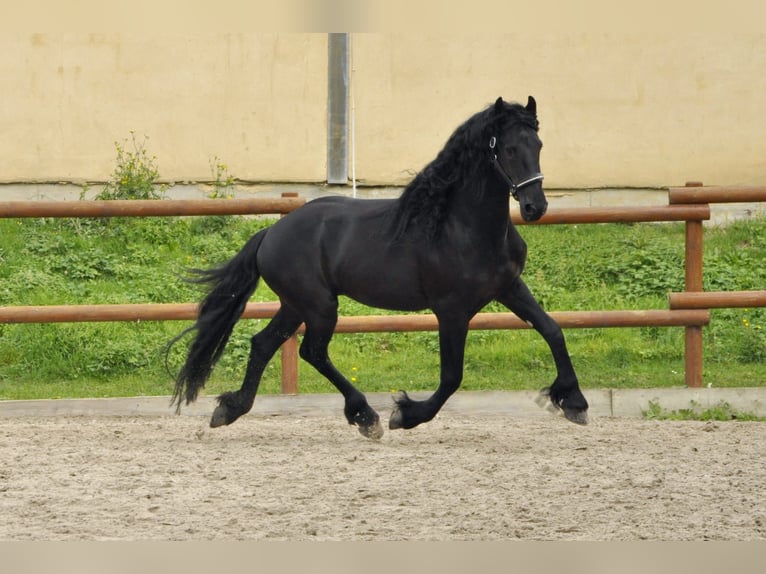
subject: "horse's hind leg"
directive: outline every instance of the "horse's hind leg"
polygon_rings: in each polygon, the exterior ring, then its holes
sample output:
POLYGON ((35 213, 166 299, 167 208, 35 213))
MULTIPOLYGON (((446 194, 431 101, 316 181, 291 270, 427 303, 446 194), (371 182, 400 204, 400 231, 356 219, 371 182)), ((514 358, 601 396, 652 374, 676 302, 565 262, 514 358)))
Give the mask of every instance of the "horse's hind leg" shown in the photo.
POLYGON ((363 393, 354 387, 337 369, 330 360, 328 353, 328 346, 334 330, 338 315, 334 312, 306 318, 306 330, 300 349, 300 355, 341 392, 345 400, 344 413, 349 424, 357 425, 360 433, 370 439, 380 439, 383 434, 383 429, 380 423, 378 414, 369 405, 363 393))
POLYGON ((234 392, 226 392, 218 397, 218 404, 212 416, 210 423, 211 428, 230 424, 242 415, 248 412, 252 407, 263 372, 268 363, 279 348, 299 327, 301 320, 293 311, 283 306, 264 329, 252 337, 249 358, 243 383, 240 389, 234 392))

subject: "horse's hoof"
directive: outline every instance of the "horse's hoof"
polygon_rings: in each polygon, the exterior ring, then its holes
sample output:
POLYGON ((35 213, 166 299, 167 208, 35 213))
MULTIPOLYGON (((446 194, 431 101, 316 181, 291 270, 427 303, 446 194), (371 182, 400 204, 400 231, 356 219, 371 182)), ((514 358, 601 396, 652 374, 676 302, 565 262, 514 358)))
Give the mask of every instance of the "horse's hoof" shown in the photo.
POLYGON ((357 426, 360 433, 367 438, 375 440, 379 440, 383 436, 384 432, 382 425, 380 423, 380 417, 376 412, 368 407, 368 410, 357 413, 353 418, 351 423, 357 426))
POLYGON ((401 411, 398 407, 395 407, 390 416, 389 421, 389 430, 395 430, 404 428, 404 419, 403 415, 401 411))
POLYGON ((409 403, 410 401, 408 394, 404 391, 400 391, 393 397, 394 407, 389 419, 389 429, 393 430, 405 428, 404 419, 404 415, 401 406, 409 403))
POLYGON ((358 425, 359 432, 364 436, 369 439, 374 440, 380 440, 384 434, 384 430, 378 419, 373 424, 369 425, 358 425))
POLYGON ((562 407, 550 400, 550 389, 549 387, 542 390, 535 399, 536 404, 540 407, 545 409, 552 413, 557 414, 563 412, 564 417, 575 424, 584 425, 588 425, 588 416, 587 409, 575 409, 562 407))
POLYGON ((214 411, 210 421, 210 427, 214 428, 226 425, 228 424, 227 415, 227 410, 224 406, 219 404, 214 411))
POLYGON ((566 419, 576 424, 583 425, 588 425, 588 415, 587 410, 583 410, 567 409, 563 409, 563 413, 566 419))

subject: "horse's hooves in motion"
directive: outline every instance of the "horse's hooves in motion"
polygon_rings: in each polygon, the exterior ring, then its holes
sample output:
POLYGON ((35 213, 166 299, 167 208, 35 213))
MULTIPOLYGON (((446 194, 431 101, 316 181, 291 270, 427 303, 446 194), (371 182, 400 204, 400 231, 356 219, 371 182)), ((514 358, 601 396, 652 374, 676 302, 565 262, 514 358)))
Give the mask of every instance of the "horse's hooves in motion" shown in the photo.
POLYGON ((583 425, 588 425, 588 415, 587 408, 573 408, 561 405, 552 399, 550 395, 550 388, 546 388, 541 390, 538 396, 535 400, 539 407, 543 407, 552 412, 557 412, 561 411, 566 419, 576 424, 583 425))
POLYGON ((358 421, 360 420, 355 421, 356 426, 359 428, 359 431, 363 436, 373 440, 380 440, 383 436, 383 425, 380 424, 380 418, 376 415, 374 421, 370 422, 358 421))

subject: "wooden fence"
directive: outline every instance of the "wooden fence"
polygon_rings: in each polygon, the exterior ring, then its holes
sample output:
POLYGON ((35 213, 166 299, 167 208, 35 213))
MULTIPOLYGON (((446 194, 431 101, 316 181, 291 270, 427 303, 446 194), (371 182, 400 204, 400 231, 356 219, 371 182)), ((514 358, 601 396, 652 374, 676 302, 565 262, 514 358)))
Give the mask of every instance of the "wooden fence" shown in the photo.
MULTIPOLYGON (((710 219, 710 203, 766 201, 766 187, 705 187, 700 184, 687 184, 686 188, 669 188, 669 204, 664 206, 553 209, 537 222, 527 223, 513 213, 510 218, 518 225, 577 224, 684 221, 686 225, 685 244, 685 291, 680 293, 670 293, 668 310, 575 311, 551 312, 552 317, 564 328, 603 328, 657 326, 685 326, 685 379, 688 387, 702 387, 702 327, 710 322, 710 308, 766 306, 766 291, 724 292, 702 292, 703 221, 710 219)), ((283 198, 267 199, 107 201, 50 202, 40 201, 0 202, 0 217, 10 218, 49 217, 98 217, 284 214, 306 203, 296 194, 283 194, 283 198)), ((139 304, 0 307, 0 323, 47 323, 51 322, 193 320, 197 314, 197 304, 139 304)), ((335 332, 351 333, 436 330, 438 326, 434 315, 377 315, 339 318, 335 332)), ((281 355, 282 367, 282 393, 298 393, 298 334, 283 344, 281 355)), ((528 325, 512 313, 479 313, 470 323, 470 329, 528 329, 528 325)), ((278 309, 279 303, 248 303, 242 318, 271 318, 278 309)))

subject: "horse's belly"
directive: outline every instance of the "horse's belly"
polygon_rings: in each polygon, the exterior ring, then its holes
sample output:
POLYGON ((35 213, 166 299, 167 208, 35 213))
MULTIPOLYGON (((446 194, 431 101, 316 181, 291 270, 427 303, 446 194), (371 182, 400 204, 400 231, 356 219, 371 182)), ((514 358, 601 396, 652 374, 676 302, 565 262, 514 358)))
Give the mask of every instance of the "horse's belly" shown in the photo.
POLYGON ((428 302, 422 293, 419 285, 409 277, 403 277, 393 269, 375 274, 366 274, 361 276, 356 273, 348 274, 339 279, 339 294, 347 296, 365 305, 372 307, 391 310, 408 311, 422 310, 428 307, 428 302))

